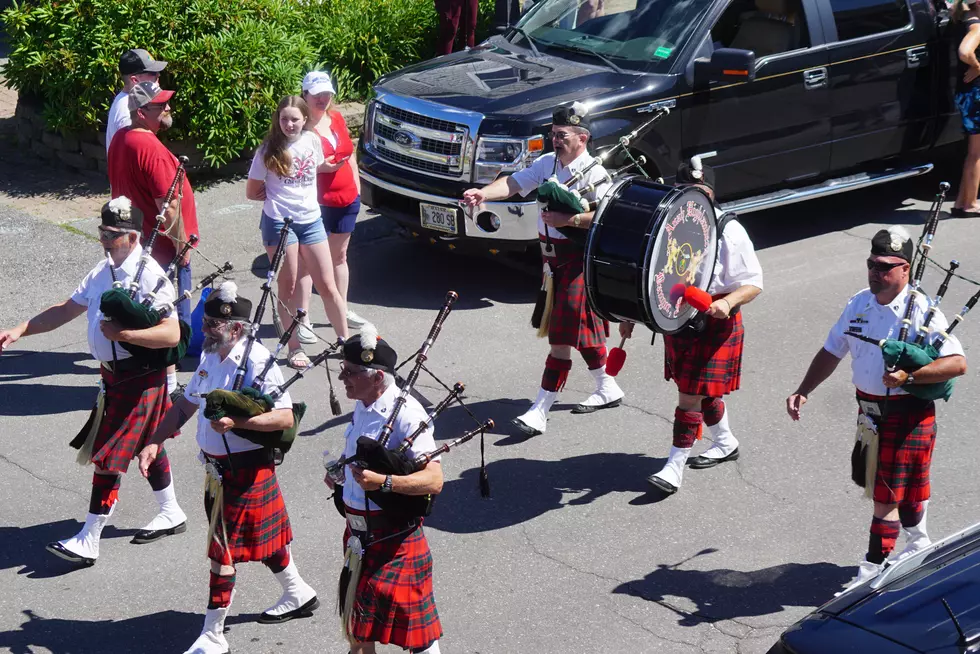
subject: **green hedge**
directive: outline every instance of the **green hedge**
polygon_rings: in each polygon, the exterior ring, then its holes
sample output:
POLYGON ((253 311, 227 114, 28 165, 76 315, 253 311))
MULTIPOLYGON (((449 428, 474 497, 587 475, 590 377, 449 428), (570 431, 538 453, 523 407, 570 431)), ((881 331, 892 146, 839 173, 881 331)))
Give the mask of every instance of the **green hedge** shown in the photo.
MULTIPOLYGON (((157 58, 170 62, 162 80, 163 87, 177 90, 173 104, 175 125, 169 137, 196 141, 210 165, 219 166, 254 148, 261 140, 279 97, 297 91, 302 74, 315 67, 333 71, 340 101, 363 100, 369 96, 371 85, 380 75, 432 56, 437 24, 433 0, 103 0, 25 0, 3 12, 11 52, 3 73, 7 85, 40 104, 49 128, 67 133, 102 128, 112 97, 118 89, 118 57, 126 48, 145 47, 157 58)), ((480 38, 486 35, 495 0, 481 0, 480 38)))

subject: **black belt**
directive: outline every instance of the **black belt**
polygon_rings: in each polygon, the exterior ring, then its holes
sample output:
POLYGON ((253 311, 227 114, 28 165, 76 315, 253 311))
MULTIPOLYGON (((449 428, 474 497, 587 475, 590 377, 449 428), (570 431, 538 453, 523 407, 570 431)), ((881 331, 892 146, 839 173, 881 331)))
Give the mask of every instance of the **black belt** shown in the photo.
MULTIPOLYGON (((368 530, 372 533, 379 531, 399 531, 417 527, 420 523, 419 519, 406 520, 404 517, 390 516, 382 512, 380 513, 373 513, 366 518, 368 530)), ((365 517, 362 513, 349 513, 348 516, 352 515, 364 519, 365 517)), ((351 531, 359 531, 352 528, 351 531)))
POLYGON ((914 412, 924 410, 934 403, 933 401, 920 398, 910 394, 898 395, 892 395, 887 400, 874 397, 863 396, 859 391, 855 396, 859 403, 869 403, 877 406, 878 410, 878 416, 870 416, 868 417, 876 418, 882 415, 891 414, 898 412, 914 412))
POLYGON ((117 360, 115 364, 111 362, 101 362, 102 366, 111 372, 115 374, 137 371, 151 371, 150 365, 140 361, 135 357, 130 357, 121 360, 117 360))
POLYGON ((216 465, 221 471, 228 470, 238 471, 243 469, 263 467, 274 463, 274 454, 272 450, 268 448, 257 449, 240 452, 232 453, 230 457, 226 455, 213 455, 202 451, 205 458, 210 462, 216 465))

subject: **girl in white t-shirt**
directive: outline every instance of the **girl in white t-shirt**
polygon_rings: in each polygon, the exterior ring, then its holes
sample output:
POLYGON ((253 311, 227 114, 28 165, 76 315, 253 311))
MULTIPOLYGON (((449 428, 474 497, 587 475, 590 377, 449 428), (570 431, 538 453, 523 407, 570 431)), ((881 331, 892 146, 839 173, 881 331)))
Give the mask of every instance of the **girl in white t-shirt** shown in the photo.
MULTIPOLYGON (((271 263, 286 216, 292 219, 284 257, 278 276, 278 296, 292 315, 296 313, 296 285, 298 266, 301 259, 323 301, 327 316, 337 335, 345 340, 349 335, 346 318, 346 301, 338 291, 334 276, 330 250, 318 203, 316 177, 318 168, 324 165, 323 151, 318 136, 305 129, 309 118, 307 103, 299 96, 285 96, 279 104, 266 137, 253 158, 246 187, 246 198, 264 201, 260 226, 263 242, 271 263)), ((289 346, 288 362, 291 368, 304 369, 310 362, 294 334, 289 346)))

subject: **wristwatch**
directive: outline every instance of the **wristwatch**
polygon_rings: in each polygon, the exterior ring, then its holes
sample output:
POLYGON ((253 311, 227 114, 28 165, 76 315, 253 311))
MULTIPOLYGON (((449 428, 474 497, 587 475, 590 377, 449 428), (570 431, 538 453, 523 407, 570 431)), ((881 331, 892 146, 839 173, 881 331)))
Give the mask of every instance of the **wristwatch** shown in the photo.
POLYGON ((392 491, 392 475, 388 474, 390 475, 386 475, 385 479, 381 486, 380 491, 384 493, 388 493, 392 491))
POLYGON ((581 214, 575 214, 572 219, 572 223, 574 227, 580 227, 581 225, 581 214))
POLYGON ((905 383, 908 384, 913 384, 914 382, 914 376, 911 374, 909 374, 905 383))

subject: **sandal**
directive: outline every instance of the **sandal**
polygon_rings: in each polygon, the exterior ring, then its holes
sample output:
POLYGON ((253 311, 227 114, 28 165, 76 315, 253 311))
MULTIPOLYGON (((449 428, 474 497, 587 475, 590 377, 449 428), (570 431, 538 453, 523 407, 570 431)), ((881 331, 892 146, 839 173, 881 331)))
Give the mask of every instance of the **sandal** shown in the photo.
POLYGON ((287 365, 291 368, 297 370, 304 370, 310 366, 311 362, 305 352, 302 348, 297 348, 289 352, 287 359, 287 365))

